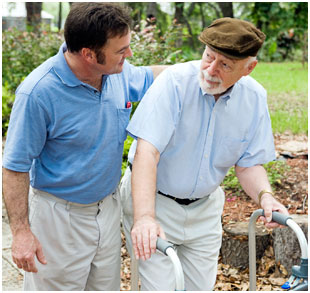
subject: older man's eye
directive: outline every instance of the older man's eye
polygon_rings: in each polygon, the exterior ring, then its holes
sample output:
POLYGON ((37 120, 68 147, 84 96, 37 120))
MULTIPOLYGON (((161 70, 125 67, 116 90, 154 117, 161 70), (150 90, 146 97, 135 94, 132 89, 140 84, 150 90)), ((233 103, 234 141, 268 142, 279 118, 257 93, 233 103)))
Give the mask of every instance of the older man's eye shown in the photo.
POLYGON ((226 69, 230 69, 230 66, 226 63, 222 63, 223 68, 226 69))
POLYGON ((207 62, 208 61, 212 61, 212 58, 207 52, 206 57, 207 62))

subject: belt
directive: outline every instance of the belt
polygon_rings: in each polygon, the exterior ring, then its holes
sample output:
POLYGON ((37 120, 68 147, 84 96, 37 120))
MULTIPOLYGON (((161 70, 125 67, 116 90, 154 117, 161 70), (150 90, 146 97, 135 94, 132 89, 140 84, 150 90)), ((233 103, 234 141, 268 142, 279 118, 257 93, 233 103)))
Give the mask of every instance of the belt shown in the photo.
POLYGON ((182 205, 188 205, 192 203, 201 199, 201 198, 190 199, 186 198, 185 199, 177 198, 173 196, 166 194, 165 194, 160 191, 158 191, 158 193, 173 200, 179 204, 182 205))
MULTIPOLYGON (((182 205, 188 205, 200 199, 202 198, 188 199, 189 198, 185 199, 177 198, 173 196, 166 194, 165 194, 160 191, 158 191, 158 193, 173 200, 179 204, 182 205)), ((131 171, 132 171, 132 165, 129 161, 128 164, 128 165, 131 171)))

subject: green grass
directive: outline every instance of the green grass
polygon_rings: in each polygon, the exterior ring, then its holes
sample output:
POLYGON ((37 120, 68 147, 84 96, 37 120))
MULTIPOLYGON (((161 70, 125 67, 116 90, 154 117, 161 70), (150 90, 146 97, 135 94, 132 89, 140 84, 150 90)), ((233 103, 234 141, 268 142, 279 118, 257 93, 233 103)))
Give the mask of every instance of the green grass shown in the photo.
POLYGON ((308 91, 308 64, 303 68, 301 63, 294 62, 272 63, 263 63, 259 62, 254 70, 250 75, 263 85, 269 94, 289 93, 293 93, 298 94, 307 95, 308 91))
POLYGON ((250 75, 262 84, 267 91, 268 95, 268 101, 273 131, 275 133, 282 133, 286 131, 290 131, 294 134, 308 134, 308 97, 308 63, 303 68, 301 63, 259 63, 250 75))
POLYGON ((270 116, 271 116, 272 128, 274 132, 279 133, 283 133, 287 131, 289 131, 294 134, 307 134, 308 132, 308 113, 307 109, 303 109, 305 110, 296 110, 292 112, 287 112, 279 110, 275 111, 271 111, 270 116))

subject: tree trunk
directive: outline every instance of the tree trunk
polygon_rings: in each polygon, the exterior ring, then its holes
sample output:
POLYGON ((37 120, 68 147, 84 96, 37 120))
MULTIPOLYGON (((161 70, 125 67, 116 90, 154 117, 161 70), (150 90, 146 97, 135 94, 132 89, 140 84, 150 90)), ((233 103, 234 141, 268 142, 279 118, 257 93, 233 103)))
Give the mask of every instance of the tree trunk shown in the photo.
POLYGON ((32 28, 34 32, 39 32, 40 28, 41 20, 42 2, 26 2, 27 18, 27 26, 31 27, 32 28))
POLYGON ((126 5, 131 8, 132 12, 131 11, 131 16, 134 22, 134 27, 133 25, 134 30, 139 30, 140 28, 140 24, 142 17, 142 16, 144 12, 144 6, 141 5, 145 3, 135 2, 127 2, 126 5))
MULTIPOLYGON (((184 3, 175 3, 175 13, 174 17, 176 21, 176 22, 181 24, 183 20, 183 15, 184 3)), ((176 43, 177 48, 180 48, 182 45, 183 44, 182 35, 181 35, 177 38, 176 43)))
POLYGON ((58 28, 59 32, 61 30, 62 20, 62 2, 59 2, 59 6, 58 21, 58 28))
MULTIPOLYGON (((273 230, 272 235, 274 240, 273 245, 275 256, 276 261, 277 265, 282 264, 290 275, 291 269, 293 265, 300 265, 300 260, 301 252, 298 240, 296 234, 288 227, 284 228, 277 228, 273 230)), ((305 234, 306 238, 308 238, 308 215, 290 215, 295 222, 300 226, 302 230, 305 234)))
POLYGON ((233 6, 232 2, 218 2, 218 3, 223 15, 223 17, 229 17, 233 18, 234 17, 233 12, 233 6))
MULTIPOLYGON (((195 44, 191 27, 189 23, 184 15, 184 2, 176 2, 175 5, 175 18, 177 22, 177 23, 184 24, 185 24, 188 30, 189 36, 190 34, 190 39, 188 40, 189 45, 193 48, 195 48, 195 44)), ((180 35, 179 41, 178 39, 176 43, 178 47, 181 47, 182 45, 182 39, 180 35)))
MULTIPOLYGON (((223 264, 228 264, 233 266, 237 268, 244 269, 249 266, 249 258, 248 235, 248 222, 236 222, 238 223, 228 224, 223 227, 224 231, 222 243, 221 252, 222 260, 223 264)), ((256 259, 259 260, 263 256, 266 249, 270 243, 270 236, 264 225, 260 224, 256 224, 256 259)))
POLYGON ((148 2, 147 7, 146 14, 148 16, 146 17, 150 19, 154 17, 157 18, 157 14, 158 12, 157 7, 157 3, 155 2, 148 2))
POLYGON ((308 52, 307 47, 308 49, 307 43, 308 45, 308 31, 307 29, 304 33, 303 48, 302 60, 302 64, 303 68, 305 67, 305 63, 307 60, 308 52))
POLYGON ((214 4, 210 2, 205 3, 214 10, 218 19, 219 18, 221 17, 221 13, 220 15, 221 11, 218 9, 218 5, 217 7, 216 3, 214 4))
POLYGON ((203 3, 200 2, 199 5, 201 18, 202 24, 202 28, 201 32, 206 26, 205 18, 203 8, 203 3))

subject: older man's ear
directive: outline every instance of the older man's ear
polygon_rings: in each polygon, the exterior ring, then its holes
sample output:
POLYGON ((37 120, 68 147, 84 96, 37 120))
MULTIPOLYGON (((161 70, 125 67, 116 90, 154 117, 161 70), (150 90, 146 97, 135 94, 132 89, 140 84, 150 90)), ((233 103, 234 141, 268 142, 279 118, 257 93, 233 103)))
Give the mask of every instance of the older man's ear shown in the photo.
POLYGON ((255 60, 251 62, 250 62, 247 67, 247 73, 248 71, 247 75, 248 75, 253 71, 256 66, 258 62, 259 61, 255 60))

